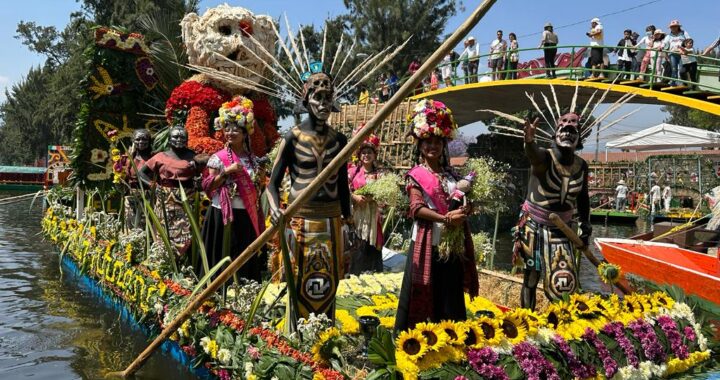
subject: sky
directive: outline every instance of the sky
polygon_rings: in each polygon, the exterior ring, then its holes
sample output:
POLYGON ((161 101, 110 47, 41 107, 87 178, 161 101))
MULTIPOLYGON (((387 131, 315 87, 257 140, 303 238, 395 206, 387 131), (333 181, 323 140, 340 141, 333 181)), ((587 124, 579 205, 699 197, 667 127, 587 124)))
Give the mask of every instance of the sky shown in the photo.
MULTIPOLYGON (((589 19, 600 17, 606 33, 606 44, 616 44, 626 27, 641 33, 649 23, 665 30, 672 19, 680 19, 684 29, 695 39, 697 47, 703 48, 720 36, 720 24, 717 20, 720 9, 720 0, 687 0, 680 2, 673 0, 609 0, 599 1, 555 0, 534 1, 524 0, 498 0, 471 33, 479 43, 481 50, 488 50, 497 29, 502 29, 506 35, 513 32, 517 35, 520 48, 537 47, 543 26, 547 21, 553 23, 561 45, 576 45, 588 43, 585 34, 589 29, 589 19)), ((67 23, 71 12, 80 10, 80 4, 74 0, 25 0, 8 2, 0 13, 0 101, 4 100, 5 88, 21 80, 31 67, 42 64, 45 58, 30 51, 15 37, 17 24, 22 20, 35 22, 40 25, 54 25, 61 30, 67 23)), ((268 14, 276 18, 286 13, 296 31, 298 24, 310 24, 321 25, 324 19, 346 12, 343 2, 338 0, 281 1, 275 0, 233 1, 205 0, 200 2, 200 12, 222 3, 246 7, 257 14, 268 14)), ((615 138, 619 135, 656 125, 668 117, 656 106, 644 106, 642 110, 601 135, 601 146, 608 139, 615 138)), ((449 20, 446 29, 448 35, 461 25, 480 2, 464 0, 456 16, 449 20)), ((465 135, 474 136, 486 130, 481 124, 461 128, 465 135)), ((618 115, 626 113, 638 105, 630 105, 619 111, 618 115)), ((594 141, 585 144, 587 150, 595 149, 594 141)), ((521 56, 521 61, 534 57, 528 52, 521 56)), ((457 46, 456 51, 463 50, 457 46)))

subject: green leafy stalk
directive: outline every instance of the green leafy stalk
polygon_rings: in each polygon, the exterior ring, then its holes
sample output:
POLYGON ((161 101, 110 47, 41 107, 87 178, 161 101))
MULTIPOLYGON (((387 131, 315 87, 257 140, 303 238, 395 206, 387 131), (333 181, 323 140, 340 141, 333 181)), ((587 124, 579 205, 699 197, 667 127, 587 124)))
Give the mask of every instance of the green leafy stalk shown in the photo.
POLYGON ((175 259, 173 255, 173 248, 166 231, 155 213, 152 208, 149 202, 143 196, 143 201, 147 215, 148 215, 155 229, 163 242, 168 253, 169 257, 167 258, 171 263, 174 273, 179 273, 175 259))
POLYGON ((297 330, 297 326, 296 326, 299 308, 297 290, 288 247, 285 234, 283 229, 286 224, 284 215, 279 218, 278 225, 282 228, 279 228, 280 242, 281 251, 289 299, 290 311, 287 322, 291 332, 295 332, 297 330))
MULTIPOLYGON (((247 321, 248 325, 251 325, 254 318, 261 303, 262 303, 263 297, 271 281, 266 281, 258 295, 254 298, 253 302, 247 316, 245 320, 247 321)), ((246 328, 242 330, 241 336, 245 337, 248 328, 246 328)))
POLYGON ((212 278, 212 276, 222 268, 222 266, 231 261, 230 257, 225 257, 221 260, 202 277, 194 288, 189 298, 187 298, 188 302, 200 291, 204 285, 209 283, 212 278))
POLYGON ((195 214, 191 208, 186 194, 182 185, 180 183, 181 202, 184 210, 187 216, 191 226, 192 238, 197 244, 193 245, 199 249, 200 255, 205 273, 209 273, 209 265, 206 250, 204 245, 202 239, 201 231, 199 227, 198 222, 195 217, 195 214))

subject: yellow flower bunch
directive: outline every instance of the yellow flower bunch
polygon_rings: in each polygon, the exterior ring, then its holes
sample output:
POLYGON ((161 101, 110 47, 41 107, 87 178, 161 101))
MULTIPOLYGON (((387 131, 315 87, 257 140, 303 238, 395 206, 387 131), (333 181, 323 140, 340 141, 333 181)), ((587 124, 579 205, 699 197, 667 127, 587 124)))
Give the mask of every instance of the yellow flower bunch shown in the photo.
POLYGON ((332 351, 331 346, 334 340, 335 339, 341 336, 340 332, 337 328, 333 327, 322 332, 318 340, 311 349, 311 352, 313 356, 313 360, 319 363, 323 363, 325 364, 329 363, 330 357, 328 353, 332 351))
POLYGON ((667 363, 667 368, 665 376, 669 376, 675 374, 685 372, 700 363, 709 359, 711 355, 710 349, 705 351, 701 351, 691 352, 687 358, 683 360, 682 359, 674 358, 670 359, 667 363))

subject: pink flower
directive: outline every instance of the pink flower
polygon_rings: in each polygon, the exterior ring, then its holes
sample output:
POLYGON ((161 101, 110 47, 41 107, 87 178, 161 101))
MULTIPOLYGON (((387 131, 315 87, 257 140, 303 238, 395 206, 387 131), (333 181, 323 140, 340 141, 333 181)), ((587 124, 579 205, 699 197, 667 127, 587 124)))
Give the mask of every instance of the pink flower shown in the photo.
POLYGON ((261 355, 260 350, 257 348, 251 345, 249 345, 247 349, 247 352, 250 357, 254 360, 259 360, 261 355))

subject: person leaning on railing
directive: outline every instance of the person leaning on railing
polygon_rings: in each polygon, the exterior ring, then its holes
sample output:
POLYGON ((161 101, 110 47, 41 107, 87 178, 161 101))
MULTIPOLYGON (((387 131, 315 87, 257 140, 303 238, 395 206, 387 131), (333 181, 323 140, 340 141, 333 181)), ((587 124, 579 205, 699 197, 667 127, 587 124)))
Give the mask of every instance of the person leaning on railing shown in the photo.
MULTIPOLYGON (((720 46, 720 37, 718 37, 714 42, 707 47, 705 49, 702 54, 703 55, 707 55, 713 50, 717 47, 720 46)), ((719 73, 719 81, 720 79, 720 71, 719 73)), ((719 56, 720 54, 720 53, 718 54, 719 56)))
POLYGON ((555 67, 555 59, 557 52, 558 37, 556 33, 554 33, 552 24, 549 22, 545 24, 540 44, 538 48, 544 48, 544 58, 545 66, 547 70, 546 75, 549 78, 556 78, 555 67))
POLYGON ((694 55, 694 40, 691 38, 686 38, 678 49, 680 53, 681 61, 681 66, 679 75, 680 79, 693 83, 692 88, 697 87, 693 84, 698 82, 698 70, 697 59, 694 55))
POLYGON ((632 39, 632 32, 629 28, 624 31, 624 37, 618 42, 617 47, 614 51, 618 56, 618 70, 628 73, 624 75, 628 78, 626 79, 631 79, 632 65, 636 52, 629 48, 636 45, 636 41, 632 39))
POLYGON ((517 71, 519 60, 519 45, 515 33, 511 32, 509 35, 509 39, 510 41, 508 51, 508 64, 511 71, 506 75, 506 79, 517 79, 518 75, 517 71))

